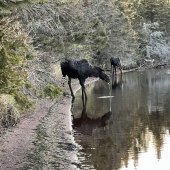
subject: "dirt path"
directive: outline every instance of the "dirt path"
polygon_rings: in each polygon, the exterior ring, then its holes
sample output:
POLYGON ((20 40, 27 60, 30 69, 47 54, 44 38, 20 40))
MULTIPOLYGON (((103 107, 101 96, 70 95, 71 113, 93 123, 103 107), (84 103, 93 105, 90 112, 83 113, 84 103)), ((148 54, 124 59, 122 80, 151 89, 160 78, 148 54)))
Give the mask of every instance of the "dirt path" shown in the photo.
POLYGON ((44 100, 40 101, 36 110, 32 113, 30 113, 22 118, 21 117, 20 123, 19 123, 14 127, 9 130, 3 137, 0 142, 0 170, 14 170, 20 168, 25 162, 25 155, 34 147, 33 142, 35 138, 35 130, 41 119, 47 114, 50 107, 52 106, 53 102, 50 100, 44 100))

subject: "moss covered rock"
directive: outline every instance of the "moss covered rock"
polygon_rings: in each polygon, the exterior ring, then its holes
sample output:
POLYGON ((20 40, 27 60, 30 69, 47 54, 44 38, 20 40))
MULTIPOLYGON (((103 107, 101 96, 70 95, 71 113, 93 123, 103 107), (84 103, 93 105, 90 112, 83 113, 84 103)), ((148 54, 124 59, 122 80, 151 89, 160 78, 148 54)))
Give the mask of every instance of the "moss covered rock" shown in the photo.
POLYGON ((20 116, 20 113, 17 107, 17 106, 16 102, 13 96, 11 95, 5 94, 1 94, 0 97, 0 120, 1 126, 7 126, 14 125, 17 121, 20 116))

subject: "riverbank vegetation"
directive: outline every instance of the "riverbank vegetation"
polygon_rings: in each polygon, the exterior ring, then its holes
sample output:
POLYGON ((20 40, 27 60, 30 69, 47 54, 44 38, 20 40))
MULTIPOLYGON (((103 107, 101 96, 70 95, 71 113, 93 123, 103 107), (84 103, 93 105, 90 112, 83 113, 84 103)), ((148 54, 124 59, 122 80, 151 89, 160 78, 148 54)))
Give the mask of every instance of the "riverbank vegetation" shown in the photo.
POLYGON ((101 66, 105 69, 109 69, 109 57, 120 57, 123 65, 126 68, 142 66, 155 66, 164 65, 170 63, 170 46, 169 42, 170 32, 170 2, 167 0, 141 0, 137 1, 131 0, 56 0, 8 0, 4 1, 0 0, 0 101, 3 108, 1 111, 1 122, 9 122, 5 119, 9 117, 13 119, 12 122, 16 122, 22 112, 31 107, 31 99, 37 99, 44 96, 49 96, 53 98, 57 97, 61 90, 59 90, 63 83, 60 72, 59 63, 63 58, 85 58, 94 63, 101 66), (101 56, 98 58, 92 58, 97 51, 101 51, 101 56))
POLYGON ((31 103, 29 99, 23 94, 21 90, 24 86, 24 85, 27 81, 27 78, 28 56, 33 55, 33 49, 31 45, 31 40, 28 35, 28 34, 23 31, 22 30, 21 26, 18 21, 16 21, 11 17, 4 17, 0 19, 0 97, 1 113, 0 115, 2 124, 8 125, 12 123, 15 123, 16 121, 19 117, 20 113, 24 111, 31 106, 31 103))

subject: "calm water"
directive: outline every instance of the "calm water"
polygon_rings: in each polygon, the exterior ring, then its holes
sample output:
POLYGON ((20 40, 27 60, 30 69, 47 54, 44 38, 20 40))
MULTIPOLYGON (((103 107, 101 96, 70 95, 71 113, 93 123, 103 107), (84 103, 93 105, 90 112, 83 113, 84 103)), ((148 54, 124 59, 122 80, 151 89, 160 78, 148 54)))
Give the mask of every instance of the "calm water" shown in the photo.
POLYGON ((170 170, 170 70, 149 70, 151 71, 139 72, 131 72, 123 74, 122 78, 119 76, 113 80, 111 90, 109 90, 109 85, 102 81, 98 81, 86 87, 87 94, 88 98, 86 106, 83 108, 81 97, 81 91, 77 92, 75 101, 72 107, 74 139, 76 143, 80 146, 77 156, 81 166, 80 169, 87 170, 91 169, 104 170, 124 170, 128 169, 131 170, 135 169, 140 170, 170 170), (108 96, 110 95, 115 96, 112 98, 98 98, 102 96, 108 96))

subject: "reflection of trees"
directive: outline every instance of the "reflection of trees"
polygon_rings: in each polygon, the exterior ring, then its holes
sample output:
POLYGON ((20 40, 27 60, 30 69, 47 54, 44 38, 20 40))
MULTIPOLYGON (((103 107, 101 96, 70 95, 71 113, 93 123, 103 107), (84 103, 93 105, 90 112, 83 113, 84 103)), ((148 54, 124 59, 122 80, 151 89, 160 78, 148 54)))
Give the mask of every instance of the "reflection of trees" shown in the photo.
MULTIPOLYGON (((84 148, 83 151, 86 155, 87 160, 86 164, 92 164, 97 169, 104 169, 108 170, 113 169, 119 169, 122 165, 127 166, 129 158, 133 158, 135 166, 138 164, 139 152, 146 152, 149 146, 149 142, 153 135, 153 142, 155 146, 157 153, 157 158, 160 159, 161 157, 161 149, 164 141, 165 135, 164 135, 166 130, 170 130, 170 105, 169 107, 170 99, 169 95, 170 93, 170 79, 163 77, 159 78, 160 75, 152 71, 148 73, 143 72, 142 74, 138 73, 130 73, 123 75, 123 87, 114 89, 113 88, 112 95, 116 96, 112 100, 112 114, 107 126, 104 128, 96 128, 93 132, 91 136, 87 136, 81 135, 76 137, 75 140, 84 148), (158 108, 163 108, 161 110, 158 108)), ((88 93, 93 100, 92 104, 96 109, 94 114, 98 114, 101 110, 100 109, 102 106, 106 111, 108 106, 104 103, 109 103, 108 100, 102 101, 98 100, 94 97, 94 93, 98 95, 105 95, 109 93, 107 88, 101 84, 97 82, 93 87, 88 93)))
POLYGON ((165 134, 166 129, 170 129, 168 125, 167 127, 166 120, 170 121, 170 117, 168 113, 169 106, 164 103, 167 103, 166 94, 168 94, 168 90, 170 86, 170 81, 167 77, 163 71, 158 74, 155 72, 150 71, 149 74, 145 75, 144 78, 148 80, 144 81, 147 84, 145 85, 141 81, 143 88, 141 89, 141 93, 145 95, 140 96, 140 102, 141 102, 139 110, 137 111, 138 115, 138 122, 136 127, 140 133, 140 135, 135 137, 137 137, 141 147, 146 151, 148 147, 149 133, 150 131, 154 138, 154 140, 155 148, 157 152, 157 158, 160 159, 161 157, 161 151, 164 140, 165 134), (146 107, 150 104, 150 108, 146 107), (143 135, 144 133, 145 137, 143 139, 143 135), (148 128, 148 133, 147 131, 148 128))
POLYGON ((150 121, 151 119, 149 126, 149 130, 152 131, 154 137, 156 150, 157 152, 157 157, 159 160, 161 156, 160 154, 163 143, 163 137, 162 133, 163 135, 164 120, 164 116, 159 114, 157 111, 156 113, 152 113, 150 116, 150 121))

